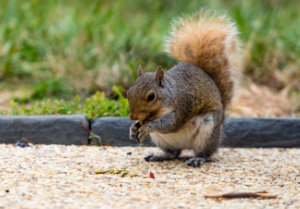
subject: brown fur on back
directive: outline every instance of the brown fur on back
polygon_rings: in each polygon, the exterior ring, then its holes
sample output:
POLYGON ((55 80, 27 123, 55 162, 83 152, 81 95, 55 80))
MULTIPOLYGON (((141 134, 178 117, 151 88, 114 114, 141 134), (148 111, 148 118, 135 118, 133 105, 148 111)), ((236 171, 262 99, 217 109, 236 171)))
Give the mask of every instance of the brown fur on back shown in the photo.
POLYGON ((239 41, 237 37, 238 32, 234 24, 224 15, 219 15, 214 12, 202 10, 200 12, 188 17, 184 17, 175 23, 166 44, 165 50, 178 61, 191 63, 203 69, 213 80, 216 84, 221 94, 223 105, 225 109, 230 102, 233 93, 233 87, 241 72, 241 60, 239 46, 239 41))

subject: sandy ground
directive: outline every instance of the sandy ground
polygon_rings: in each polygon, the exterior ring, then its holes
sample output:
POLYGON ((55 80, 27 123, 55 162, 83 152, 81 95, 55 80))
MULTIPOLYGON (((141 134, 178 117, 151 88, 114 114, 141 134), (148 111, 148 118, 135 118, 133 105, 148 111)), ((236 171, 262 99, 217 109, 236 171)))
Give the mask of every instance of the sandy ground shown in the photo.
POLYGON ((156 148, 140 148, 126 147, 122 148, 108 147, 82 146, 34 145, 30 148, 21 148, 10 145, 0 145, 0 208, 127 208, 248 208, 300 208, 300 149, 241 149, 221 148, 218 154, 214 156, 213 161, 204 165, 200 168, 187 167, 184 160, 169 161, 156 163, 148 163, 143 160, 144 155, 152 152, 156 153, 161 152, 156 148), (279 196, 275 199, 246 198, 230 199, 207 199, 202 196, 207 193, 234 192, 246 191, 250 192, 265 191, 279 196), (129 171, 128 175, 122 178, 120 174, 97 174, 93 171, 108 170, 106 169, 125 170, 129 171), (155 179, 149 177, 150 171, 154 174, 155 179), (128 177, 134 173, 138 175, 135 177, 128 177))

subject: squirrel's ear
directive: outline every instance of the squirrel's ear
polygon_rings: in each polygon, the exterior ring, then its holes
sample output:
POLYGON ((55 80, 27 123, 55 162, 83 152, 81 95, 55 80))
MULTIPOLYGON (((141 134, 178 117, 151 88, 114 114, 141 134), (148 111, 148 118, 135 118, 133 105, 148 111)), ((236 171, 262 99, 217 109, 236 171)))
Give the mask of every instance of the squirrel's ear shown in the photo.
POLYGON ((137 77, 139 77, 143 74, 141 64, 138 68, 137 73, 137 77))
POLYGON ((156 80, 159 86, 164 87, 164 72, 161 66, 158 66, 156 73, 156 80))

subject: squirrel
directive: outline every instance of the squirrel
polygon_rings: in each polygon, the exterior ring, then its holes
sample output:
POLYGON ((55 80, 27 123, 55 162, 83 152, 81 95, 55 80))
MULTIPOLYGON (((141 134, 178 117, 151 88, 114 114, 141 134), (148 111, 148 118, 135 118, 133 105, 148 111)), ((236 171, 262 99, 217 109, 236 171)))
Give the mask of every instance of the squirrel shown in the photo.
POLYGON ((221 141, 225 109, 229 104, 232 97, 235 84, 238 80, 242 71, 240 47, 236 25, 230 21, 226 15, 221 15, 214 11, 208 10, 201 10, 193 15, 184 17, 175 23, 165 45, 165 51, 181 63, 169 69, 165 74, 161 66, 158 67, 155 73, 142 73, 142 66, 138 66, 136 81, 127 93, 130 111, 129 118, 137 122, 130 127, 130 138, 141 142, 150 134, 152 141, 164 152, 160 154, 148 154, 144 159, 151 162, 177 159, 184 149, 194 150, 194 156, 186 162, 188 166, 198 167, 205 163, 217 151, 221 141))

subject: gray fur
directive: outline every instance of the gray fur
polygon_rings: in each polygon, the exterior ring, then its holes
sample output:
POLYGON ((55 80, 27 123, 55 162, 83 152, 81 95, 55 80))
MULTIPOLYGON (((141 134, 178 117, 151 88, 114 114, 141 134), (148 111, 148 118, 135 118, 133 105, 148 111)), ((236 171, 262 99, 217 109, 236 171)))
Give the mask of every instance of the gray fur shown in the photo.
MULTIPOLYGON (((207 160, 199 159, 196 154, 203 153, 208 158, 217 151, 222 133, 222 126, 224 115, 224 110, 219 90, 213 80, 201 69, 190 63, 181 63, 158 77, 163 79, 163 85, 157 81, 158 76, 154 73, 144 73, 138 78, 133 86, 129 89, 128 94, 130 109, 130 119, 135 120, 144 121, 143 125, 137 129, 136 124, 131 127, 130 138, 142 142, 150 133, 156 145, 162 149, 165 153, 158 155, 151 155, 144 159, 151 161, 156 161, 169 160, 177 158, 182 149, 192 149, 195 153, 195 157, 189 160, 187 164, 193 166, 195 165, 200 166, 207 160), (155 92, 156 98, 154 102, 149 104, 145 102, 145 95, 150 91, 155 92), (166 152, 166 150, 172 150, 177 153, 173 156, 170 152, 166 152)), ((160 69, 160 73, 164 72, 160 69)))

